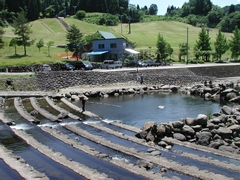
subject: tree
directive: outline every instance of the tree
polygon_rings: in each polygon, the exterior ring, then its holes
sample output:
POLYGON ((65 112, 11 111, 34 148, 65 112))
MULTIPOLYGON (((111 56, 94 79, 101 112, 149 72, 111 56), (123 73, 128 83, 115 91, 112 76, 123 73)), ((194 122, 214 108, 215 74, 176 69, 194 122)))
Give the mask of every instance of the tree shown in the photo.
POLYGON ((187 43, 181 43, 179 46, 179 60, 181 61, 183 55, 185 60, 185 56, 187 55, 187 43))
POLYGON ((76 25, 72 24, 74 25, 70 25, 69 29, 67 29, 67 33, 66 37, 68 42, 70 43, 69 46, 69 50, 71 50, 75 49, 75 54, 78 61, 79 52, 80 48, 83 48, 83 45, 84 43, 82 38, 83 36, 79 29, 78 29, 76 25))
POLYGON ((195 55, 195 57, 200 50, 202 58, 202 59, 206 61, 208 61, 210 56, 209 53, 211 50, 211 46, 209 34, 206 32, 206 28, 204 27, 203 27, 199 34, 199 39, 196 43, 195 48, 194 46, 195 55))
POLYGON ((231 5, 229 9, 228 14, 230 14, 236 11, 235 9, 235 5, 231 4, 231 5))
POLYGON ((86 12, 81 10, 77 11, 77 13, 75 15, 76 18, 80 20, 81 20, 86 17, 86 12))
POLYGON ((36 44, 36 45, 39 50, 40 53, 40 49, 44 46, 44 42, 43 39, 40 39, 36 44))
POLYGON ((55 42, 54 41, 50 41, 47 43, 48 51, 48 55, 50 58, 50 47, 54 45, 55 42))
POLYGON ((3 29, 0 28, 0 48, 1 50, 4 46, 4 42, 2 38, 2 36, 4 33, 3 29))
POLYGON ((149 14, 152 15, 157 15, 158 11, 158 8, 156 4, 151 4, 149 8, 149 14))
POLYGON ((14 47, 15 51, 15 56, 17 53, 16 49, 17 45, 17 39, 16 38, 12 38, 9 44, 9 47, 14 47))
POLYGON ((167 48, 168 43, 164 40, 163 36, 159 33, 158 35, 157 42, 156 47, 157 45, 157 52, 160 56, 160 59, 165 60, 165 59, 168 55, 167 48))
POLYGON ((233 34, 232 39, 231 39, 229 44, 231 52, 232 52, 231 57, 234 58, 238 59, 238 58, 240 54, 240 31, 238 27, 236 25, 235 27, 235 31, 234 29, 233 34))
POLYGON ((226 52, 229 48, 226 37, 222 34, 220 28, 219 31, 217 35, 215 43, 214 43, 216 55, 217 59, 221 60, 222 55, 225 53, 226 53, 226 52))
POLYGON ((23 46, 24 48, 24 53, 25 57, 27 55, 26 51, 26 47, 29 46, 31 46, 34 42, 34 40, 30 40, 30 34, 32 33, 31 26, 31 25, 27 23, 27 18, 26 20, 24 11, 20 11, 22 12, 17 13, 17 17, 14 18, 13 25, 13 30, 15 35, 17 35, 16 39, 19 46, 23 46))

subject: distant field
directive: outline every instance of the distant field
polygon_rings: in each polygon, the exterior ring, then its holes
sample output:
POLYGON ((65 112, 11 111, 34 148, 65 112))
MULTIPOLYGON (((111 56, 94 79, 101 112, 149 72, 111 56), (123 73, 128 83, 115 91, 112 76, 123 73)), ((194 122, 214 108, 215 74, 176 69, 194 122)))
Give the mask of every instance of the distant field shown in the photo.
MULTIPOLYGON (((80 31, 83 35, 87 35, 94 34, 97 30, 107 31, 113 33, 115 36, 127 38, 137 44, 136 50, 142 50, 154 54, 156 50, 156 45, 158 33, 162 33, 161 34, 167 42, 171 44, 172 48, 174 49, 173 58, 177 60, 179 48, 179 44, 187 41, 187 28, 189 28, 189 38, 190 54, 190 58, 193 58, 193 49, 194 45, 198 39, 198 35, 201 29, 196 27, 191 26, 183 23, 171 21, 160 21, 143 23, 139 23, 131 24, 131 34, 129 34, 129 28, 128 24, 122 24, 123 33, 121 35, 121 25, 108 27, 109 26, 103 26, 91 24, 69 17, 69 18, 62 19, 69 25, 74 24, 79 27, 80 31)), ((27 57, 23 57, 23 46, 17 47, 17 52, 18 56, 14 56, 14 48, 8 46, 11 39, 14 35, 11 27, 4 29, 6 33, 3 38, 6 44, 4 49, 0 49, 0 67, 6 66, 21 65, 35 64, 42 63, 48 63, 61 62, 66 60, 59 57, 59 55, 66 56, 65 50, 60 48, 55 48, 56 45, 65 44, 67 43, 66 38, 66 30, 56 18, 49 19, 45 19, 37 20, 31 23, 33 32, 31 38, 36 40, 36 42, 43 38, 45 44, 49 41, 55 41, 54 47, 50 47, 50 52, 51 56, 48 58, 47 49, 46 45, 43 49, 42 47, 40 53, 36 45, 32 45, 31 47, 27 47, 27 57)), ((210 34, 212 45, 216 38, 216 35, 218 31, 217 29, 211 29, 210 34)), ((231 33, 224 33, 228 40, 232 35, 231 33)), ((223 56, 226 57, 230 57, 230 51, 223 56)))

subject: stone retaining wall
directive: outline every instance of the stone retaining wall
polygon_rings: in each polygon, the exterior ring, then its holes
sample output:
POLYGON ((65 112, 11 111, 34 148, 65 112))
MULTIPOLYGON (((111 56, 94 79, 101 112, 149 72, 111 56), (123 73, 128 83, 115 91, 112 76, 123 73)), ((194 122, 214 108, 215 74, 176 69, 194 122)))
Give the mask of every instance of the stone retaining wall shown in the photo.
POLYGON ((162 84, 179 85, 184 85, 191 84, 197 82, 202 82, 206 80, 214 80, 215 78, 240 76, 239 66, 216 66, 212 67, 204 67, 184 68, 162 69, 148 70, 143 70, 139 67, 139 72, 133 71, 98 72, 92 71, 54 71, 45 73, 39 72, 36 75, 41 90, 54 90, 73 86, 86 85, 95 85, 117 83, 125 83, 129 82, 134 83, 140 83, 140 75, 142 74, 144 77, 144 81, 143 85, 158 85, 162 84))
POLYGON ((36 78, 22 79, 11 79, 12 85, 9 86, 6 82, 10 79, 1 79, 0 82, 1 86, 0 90, 3 91, 15 90, 16 91, 34 91, 39 90, 48 91, 75 86, 84 85, 98 85, 116 83, 140 83, 140 75, 142 74, 144 78, 143 85, 182 85, 186 85, 191 84, 196 82, 200 82, 212 80, 212 82, 215 78, 228 77, 233 77, 240 76, 239 66, 225 65, 227 66, 220 66, 198 67, 163 69, 148 69, 144 70, 140 68, 137 74, 136 70, 130 71, 114 71, 105 72, 87 71, 56 71, 56 70, 49 72, 36 72, 36 78))

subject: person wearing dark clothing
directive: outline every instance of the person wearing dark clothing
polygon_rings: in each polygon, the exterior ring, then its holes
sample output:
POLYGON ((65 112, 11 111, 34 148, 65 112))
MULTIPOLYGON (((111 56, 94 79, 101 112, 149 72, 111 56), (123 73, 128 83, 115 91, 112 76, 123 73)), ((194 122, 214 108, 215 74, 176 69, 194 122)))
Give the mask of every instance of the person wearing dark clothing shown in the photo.
POLYGON ((85 105, 86 101, 83 97, 82 100, 82 112, 86 111, 85 110, 85 105))
POLYGON ((87 97, 83 95, 83 96, 80 97, 82 101, 82 112, 86 111, 85 110, 85 106, 86 102, 88 99, 87 97))
POLYGON ((140 84, 143 84, 143 75, 141 73, 140 80, 140 84))

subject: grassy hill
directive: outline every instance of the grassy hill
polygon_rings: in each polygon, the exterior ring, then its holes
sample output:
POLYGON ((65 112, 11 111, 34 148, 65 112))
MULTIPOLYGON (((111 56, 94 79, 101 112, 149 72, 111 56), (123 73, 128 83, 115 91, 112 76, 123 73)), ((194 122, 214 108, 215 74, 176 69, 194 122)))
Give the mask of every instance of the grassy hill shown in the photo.
MULTIPOLYGON (((161 34, 167 42, 169 42, 174 50, 173 58, 178 59, 179 44, 187 41, 187 26, 189 29, 189 38, 190 54, 190 58, 193 57, 193 49, 194 45, 198 39, 198 35, 201 29, 196 27, 191 26, 183 23, 171 21, 159 21, 143 23, 139 23, 131 24, 131 32, 129 35, 129 28, 128 24, 122 24, 122 35, 121 32, 121 25, 108 27, 109 26, 103 26, 92 24, 85 22, 69 17, 70 18, 60 19, 69 25, 74 24, 79 28, 81 33, 85 35, 93 34, 98 30, 107 31, 113 33, 115 36, 127 38, 137 44, 136 50, 141 50, 149 52, 152 54, 154 54, 156 50, 156 45, 158 33, 162 33, 161 34)), ((17 47, 17 56, 14 56, 14 48, 8 46, 11 39, 14 35, 11 26, 3 30, 5 30, 4 40, 6 44, 4 49, 0 49, 0 66, 7 66, 27 64, 49 63, 60 62, 66 60, 59 57, 61 55, 66 56, 65 50, 60 48, 51 47, 50 52, 51 56, 49 58, 47 47, 42 47, 40 53, 36 45, 31 45, 33 46, 27 48, 27 56, 22 56, 23 52, 23 46, 17 47)), ((49 41, 55 41, 55 46, 67 43, 66 38, 66 29, 59 20, 55 18, 45 19, 38 20, 31 22, 32 26, 33 34, 31 34, 31 38, 36 40, 36 42, 43 38, 45 44, 49 41)), ((216 38, 216 35, 218 31, 217 29, 211 29, 210 34, 212 45, 216 38)), ((231 33, 224 33, 228 40, 232 35, 231 33)), ((230 57, 230 51, 223 56, 225 57, 230 57)))

